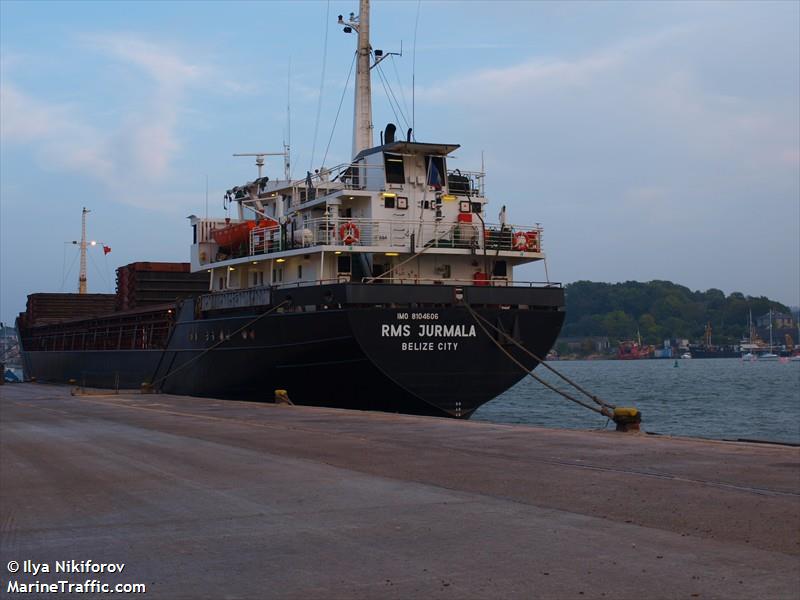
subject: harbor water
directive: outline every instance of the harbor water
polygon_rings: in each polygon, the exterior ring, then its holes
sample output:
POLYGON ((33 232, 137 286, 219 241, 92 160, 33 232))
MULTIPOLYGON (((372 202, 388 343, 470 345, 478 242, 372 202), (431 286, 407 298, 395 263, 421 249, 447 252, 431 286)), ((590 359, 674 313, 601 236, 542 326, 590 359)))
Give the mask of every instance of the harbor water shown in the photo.
MULTIPOLYGON (((758 361, 751 362, 736 359, 677 360, 651 360, 558 361, 547 363, 602 399, 618 406, 635 406, 643 412, 643 430, 654 433, 720 439, 750 439, 780 442, 800 443, 800 362, 758 361)), ((558 428, 594 428, 613 427, 605 418, 571 402, 527 376, 514 387, 476 411, 472 419, 500 423, 521 423, 558 428)), ((566 391, 568 385, 541 366, 535 371, 538 376, 566 391)), ((586 399, 570 388, 574 397, 586 399)))

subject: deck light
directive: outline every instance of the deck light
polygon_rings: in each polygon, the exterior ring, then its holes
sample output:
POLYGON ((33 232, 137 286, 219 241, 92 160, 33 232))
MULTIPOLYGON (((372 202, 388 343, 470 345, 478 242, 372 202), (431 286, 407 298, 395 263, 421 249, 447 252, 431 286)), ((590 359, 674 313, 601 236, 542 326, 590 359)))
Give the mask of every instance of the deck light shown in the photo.
POLYGON ((399 253, 395 252, 386 252, 385 255, 386 256, 392 257, 399 256, 399 253))
POLYGON ((456 200, 456 196, 451 194, 444 194, 446 195, 442 195, 441 198, 444 201, 454 201, 456 200))
POLYGON ((98 243, 94 240, 93 239, 90 243, 91 246, 94 246, 98 243))
POLYGON ((258 264, 257 261, 252 261, 251 263, 252 265, 256 265, 258 264))
POLYGON ((387 198, 394 198, 398 195, 396 193, 392 193, 384 192, 383 194, 382 192, 382 197, 387 198))
POLYGON ((229 271, 235 271, 235 267, 229 267, 229 271))
POLYGON ((280 258, 276 259, 277 264, 278 263, 282 263, 285 262, 285 259, 283 258, 280 258))
POLYGON ((343 253, 340 251, 335 251, 334 253, 335 255, 339 255, 343 253))

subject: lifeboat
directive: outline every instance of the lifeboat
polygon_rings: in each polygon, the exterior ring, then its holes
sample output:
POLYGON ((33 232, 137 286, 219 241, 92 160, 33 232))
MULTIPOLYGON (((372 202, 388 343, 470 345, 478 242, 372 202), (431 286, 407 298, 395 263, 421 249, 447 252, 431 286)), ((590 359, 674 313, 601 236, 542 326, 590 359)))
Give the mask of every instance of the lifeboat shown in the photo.
POLYGON ((234 248, 249 242, 249 236, 251 231, 256 228, 274 229, 278 227, 279 223, 275 220, 271 219, 262 219, 258 221, 248 221, 228 226, 221 229, 216 229, 212 231, 212 236, 215 242, 222 248, 234 248))

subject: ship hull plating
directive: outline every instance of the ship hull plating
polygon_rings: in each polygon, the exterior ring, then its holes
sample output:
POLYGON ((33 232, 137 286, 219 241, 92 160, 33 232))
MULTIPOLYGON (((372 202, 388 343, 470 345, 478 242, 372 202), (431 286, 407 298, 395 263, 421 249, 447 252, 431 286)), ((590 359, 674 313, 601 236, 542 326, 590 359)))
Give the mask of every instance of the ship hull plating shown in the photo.
MULTIPOLYGON (((465 417, 524 377, 525 373, 484 333, 463 306, 415 311, 395 309, 346 309, 270 315, 247 327, 254 317, 197 320, 180 324, 154 378, 166 393, 253 400, 271 400, 275 389, 287 389, 291 400, 300 404, 465 417), (217 348, 207 351, 222 335, 227 340, 217 348)), ((561 311, 505 310, 480 310, 480 314, 512 336, 537 356, 543 356, 553 346, 564 318, 561 311)), ((497 334, 502 347, 531 370, 538 363, 497 334)))
MULTIPOLYGON (((298 404, 468 418, 478 407, 513 386, 526 374, 507 357, 502 348, 531 370, 538 362, 491 328, 489 337, 463 306, 411 309, 348 307, 306 312, 276 312, 258 318, 258 314, 178 320, 166 351, 26 352, 27 372, 40 380, 59 381, 74 379, 87 385, 110 386, 117 380, 121 387, 137 387, 141 381, 152 381, 165 393, 271 402, 275 389, 286 389, 292 401, 298 404)), ((556 341, 565 314, 557 310, 515 309, 503 310, 499 307, 477 309, 478 313, 537 356, 544 356, 556 341)))

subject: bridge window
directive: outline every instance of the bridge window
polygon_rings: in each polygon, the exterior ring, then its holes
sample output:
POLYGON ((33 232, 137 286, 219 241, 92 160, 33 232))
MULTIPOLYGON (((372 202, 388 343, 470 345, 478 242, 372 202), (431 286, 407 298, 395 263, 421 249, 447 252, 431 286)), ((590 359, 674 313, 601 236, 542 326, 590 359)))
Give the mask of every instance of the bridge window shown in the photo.
POLYGON ((405 181, 403 157, 400 155, 386 153, 384 154, 385 164, 386 183, 393 184, 403 184, 405 181))

